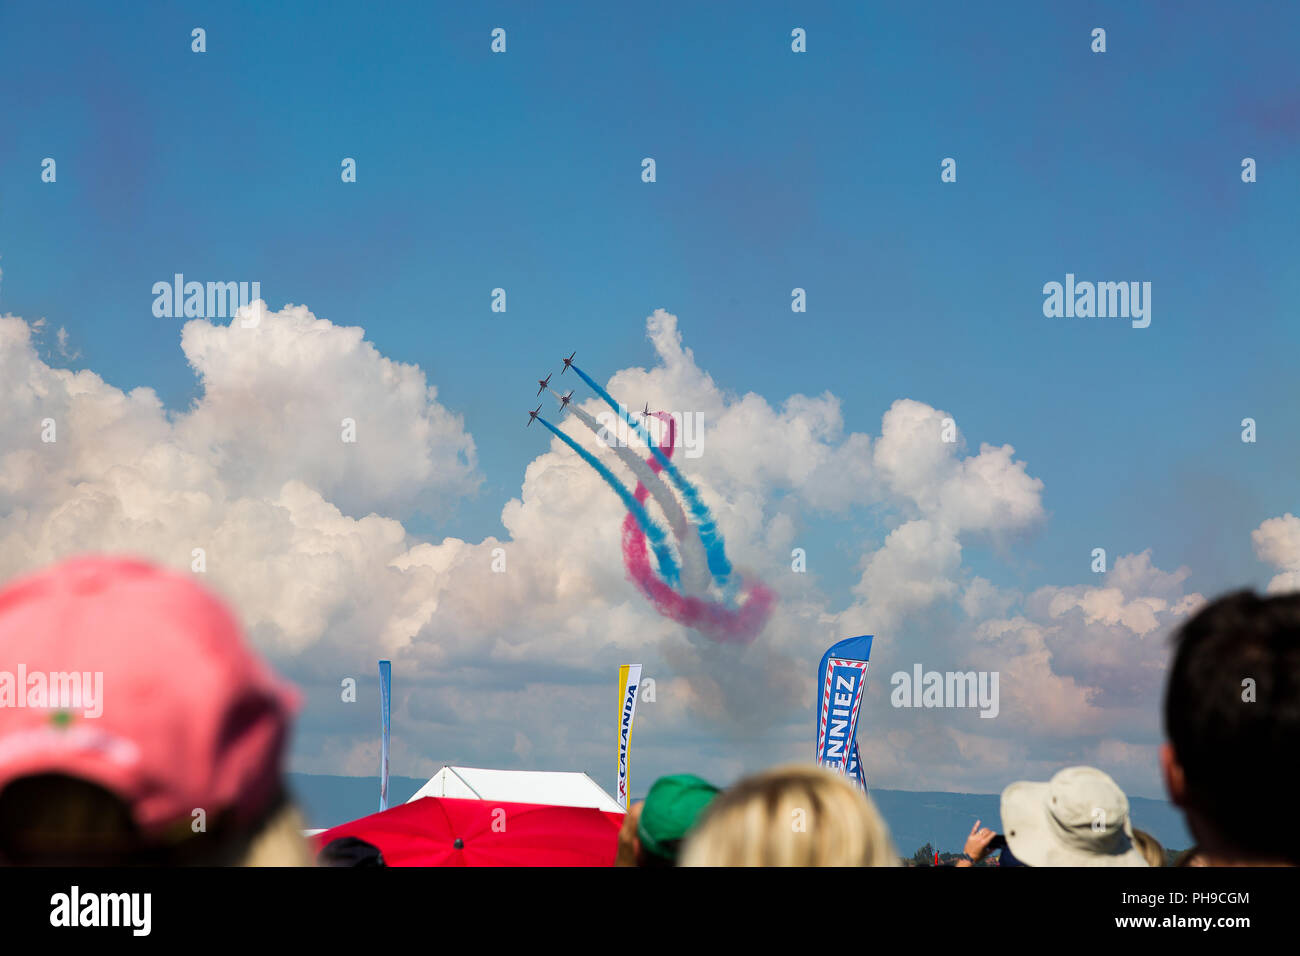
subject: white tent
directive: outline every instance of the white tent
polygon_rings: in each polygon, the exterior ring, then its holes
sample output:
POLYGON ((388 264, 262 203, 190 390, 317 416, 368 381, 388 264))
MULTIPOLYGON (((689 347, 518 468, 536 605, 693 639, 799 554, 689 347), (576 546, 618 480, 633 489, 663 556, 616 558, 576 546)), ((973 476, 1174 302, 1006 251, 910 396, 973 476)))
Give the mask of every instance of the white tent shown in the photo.
POLYGON ((577 807, 591 807, 610 812, 623 812, 615 800, 583 772, 516 771, 444 766, 406 802, 430 796, 577 807))

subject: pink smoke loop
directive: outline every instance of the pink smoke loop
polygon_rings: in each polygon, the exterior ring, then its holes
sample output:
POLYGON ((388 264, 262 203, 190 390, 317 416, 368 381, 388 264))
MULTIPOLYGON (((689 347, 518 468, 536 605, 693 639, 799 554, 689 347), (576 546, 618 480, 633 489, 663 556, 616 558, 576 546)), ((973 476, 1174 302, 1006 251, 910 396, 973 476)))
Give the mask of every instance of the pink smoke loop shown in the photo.
MULTIPOLYGON (((749 644, 756 638, 766 624, 775 604, 776 594, 759 580, 742 576, 742 602, 734 609, 713 600, 681 594, 666 584, 656 573, 651 564, 645 535, 637 523, 634 515, 628 512, 622 527, 623 555, 628 576, 663 615, 685 626, 695 629, 719 642, 749 644)), ((653 416, 668 424, 667 444, 660 446, 666 458, 671 458, 675 444, 675 421, 668 413, 654 411, 653 416)), ((635 491, 636 500, 644 503, 650 493, 639 481, 635 491)), ((662 464, 653 453, 646 460, 655 473, 662 471, 662 464)))

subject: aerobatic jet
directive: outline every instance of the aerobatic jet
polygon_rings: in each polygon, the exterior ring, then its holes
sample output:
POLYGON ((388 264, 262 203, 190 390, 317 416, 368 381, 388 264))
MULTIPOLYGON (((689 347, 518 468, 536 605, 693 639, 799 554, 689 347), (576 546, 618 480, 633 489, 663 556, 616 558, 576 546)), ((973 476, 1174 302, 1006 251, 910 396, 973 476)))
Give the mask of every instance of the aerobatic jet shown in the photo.
POLYGON ((536 410, 529 411, 529 419, 527 423, 526 427, 530 426, 537 417, 541 409, 540 403, 536 410))
POLYGON ((648 401, 642 413, 643 418, 648 418, 650 414, 648 405, 648 401))
POLYGON ((559 397, 561 411, 570 403, 573 393, 572 388, 566 395, 558 396, 559 397))
POLYGON ((563 359, 563 367, 561 372, 562 376, 573 363, 573 358, 576 354, 576 350, 567 358, 563 359))
POLYGON ((538 380, 539 384, 539 389, 537 395, 541 394, 543 390, 547 388, 549 384, 549 381, 552 376, 550 373, 546 378, 542 380, 538 380))

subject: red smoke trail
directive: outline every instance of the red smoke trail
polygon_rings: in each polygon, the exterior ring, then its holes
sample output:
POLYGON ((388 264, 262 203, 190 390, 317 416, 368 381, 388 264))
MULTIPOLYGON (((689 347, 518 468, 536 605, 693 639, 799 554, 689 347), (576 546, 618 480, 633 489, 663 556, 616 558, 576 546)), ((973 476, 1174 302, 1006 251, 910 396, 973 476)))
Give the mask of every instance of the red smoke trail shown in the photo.
MULTIPOLYGON (((623 522, 622 539, 625 566, 630 578, 652 602, 660 613, 681 624, 699 631, 719 642, 749 644, 764 627, 775 603, 775 594, 760 581, 742 578, 742 603, 735 609, 708 599, 683 595, 669 586, 655 574, 647 553, 646 538, 630 511, 623 522)), ((675 420, 665 412, 654 412, 654 416, 668 425, 667 444, 660 446, 666 459, 672 456, 675 444, 675 420)), ((635 491, 636 500, 643 503, 650 493, 639 481, 635 491)), ((664 467, 652 452, 646 461, 657 474, 664 467)))

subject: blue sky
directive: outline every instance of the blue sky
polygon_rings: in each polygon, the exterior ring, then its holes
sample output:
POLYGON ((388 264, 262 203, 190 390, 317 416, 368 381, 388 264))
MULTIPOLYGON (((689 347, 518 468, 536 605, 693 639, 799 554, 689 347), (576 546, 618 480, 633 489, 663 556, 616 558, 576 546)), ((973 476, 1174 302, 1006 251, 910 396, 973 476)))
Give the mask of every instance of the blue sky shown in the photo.
MULTIPOLYGON (((153 386, 172 411, 184 410, 200 391, 179 347, 180 320, 153 317, 151 285, 180 271, 192 279, 258 279, 271 309, 298 303, 339 325, 359 325, 384 356, 421 366, 476 442, 482 489, 447 512, 401 515, 410 530, 430 538, 503 535, 500 514, 544 440, 520 428, 537 380, 573 349, 596 377, 655 361, 644 320, 657 307, 677 314, 686 343, 721 388, 781 402, 792 393, 838 395, 848 430, 876 433, 891 401, 906 396, 953 413, 972 454, 981 442, 1010 443, 1044 486, 1045 524, 1007 550, 967 549, 969 567, 1013 588, 1086 582, 1092 547, 1117 555, 1149 549, 1160 568, 1191 567, 1189 586, 1207 594, 1269 580, 1248 534, 1263 520, 1300 507, 1294 474, 1300 457, 1299 349, 1300 101, 1294 47, 1300 15, 1294 4, 930 4, 697 4, 378 4, 131 4, 129 18, 108 5, 10 2, 0 8, 0 311, 67 328, 73 368, 91 368, 116 387, 153 386), (1045 319, 1041 287, 1070 273, 1081 279, 1151 281, 1152 325, 1139 331, 1120 319, 1045 319), (44 156, 58 159, 57 189, 38 180, 44 156), (489 30, 508 30, 508 53, 489 52, 489 30), (790 53, 792 27, 807 29, 809 53, 790 53), (807 289, 808 313, 790 313, 790 289, 807 289), (340 183, 341 158, 357 159, 358 182, 340 183), (1255 417, 1260 441, 1242 444, 1240 420, 1255 417), (192 27, 206 28, 208 53, 190 52, 192 27), (1092 27, 1107 29, 1107 53, 1089 51, 1092 27), (958 182, 940 183, 939 162, 956 158, 958 182), (490 291, 507 289, 508 313, 490 312, 490 291), (1258 183, 1240 182, 1244 156, 1258 161, 1258 183), (643 156, 656 158, 658 182, 640 182, 643 156)), ((873 514, 808 519, 809 540, 852 558, 820 568, 828 592, 845 592, 858 577, 855 544, 882 535, 873 514)))
POLYGON ((351 5, 236 4, 139 6, 128 21, 101 4, 7 4, 2 12, 5 134, 0 149, 0 308, 66 326, 82 362, 119 386, 153 385, 171 407, 184 407, 197 387, 177 348, 178 322, 152 317, 150 285, 179 271, 198 278, 258 276, 272 309, 293 301, 335 321, 361 325, 384 354, 423 366, 475 437, 486 482, 482 495, 427 528, 473 536, 488 531, 534 450, 515 427, 528 384, 580 342, 588 369, 609 370, 648 361, 641 320, 656 306, 680 314, 689 343, 722 386, 771 398, 830 390, 843 399, 848 424, 869 431, 892 398, 907 394, 953 412, 969 441, 1010 442, 1046 485, 1052 532, 1019 553, 1027 580, 1076 573, 1095 541, 1123 551, 1151 547, 1166 567, 1198 555, 1197 570, 1240 581, 1263 577, 1238 526, 1296 502, 1293 468, 1300 455, 1293 357, 1300 346, 1300 274, 1294 253, 1300 104, 1294 94, 1294 6, 1251 4, 1246 11, 1180 4, 1177 19, 1115 3, 1057 11, 1026 3, 990 11, 939 3, 924 18, 885 6, 845 5, 808 14, 792 4, 668 5, 656 14, 598 4, 491 4, 477 10, 391 4, 359 16, 351 5), (1153 281, 1153 326, 1043 318, 1041 285, 1065 275, 1153 281), (39 159, 57 158, 60 189, 39 189, 39 159), (786 56, 792 23, 808 30, 810 53, 786 56), (1243 447, 1238 422, 1248 414, 1260 421, 1260 443, 1243 447), (487 32, 506 26, 509 53, 492 56, 487 32), (1260 182, 1240 184, 1239 160, 1257 158, 1260 182), (958 159, 958 183, 939 184, 938 162, 958 159), (808 289, 809 313, 790 314, 792 287, 808 289), (341 157, 358 159, 358 183, 339 182, 341 157), (1089 52, 1092 25, 1108 29, 1108 52, 1089 52), (189 52, 189 29, 207 29, 208 53, 189 52), (640 182, 640 158, 656 157, 658 183, 640 182), (489 291, 507 288, 508 313, 489 311, 489 291))

